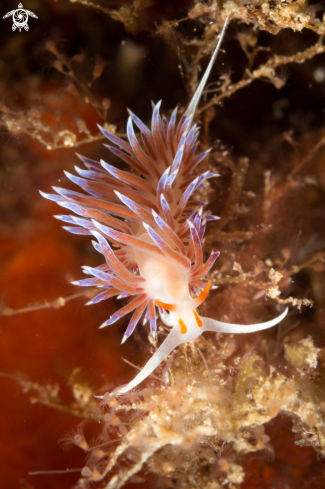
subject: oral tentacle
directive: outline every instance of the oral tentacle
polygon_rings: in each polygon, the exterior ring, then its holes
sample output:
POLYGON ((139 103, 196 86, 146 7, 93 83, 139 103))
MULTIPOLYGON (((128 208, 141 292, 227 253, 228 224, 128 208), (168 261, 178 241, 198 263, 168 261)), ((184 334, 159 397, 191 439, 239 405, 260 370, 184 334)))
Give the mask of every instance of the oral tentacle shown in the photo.
POLYGON ((112 396, 120 395, 130 391, 136 387, 148 377, 161 363, 178 345, 182 343, 182 336, 178 328, 174 327, 172 329, 167 337, 157 350, 141 370, 133 379, 133 380, 126 385, 118 387, 111 392, 112 396))
POLYGON ((284 312, 277 317, 269 321, 261 323, 257 323, 252 325, 245 325, 226 323, 210 318, 202 317, 203 323, 203 331, 210 331, 235 334, 251 333, 268 329, 278 324, 285 318, 288 313, 288 308, 286 308, 284 312))

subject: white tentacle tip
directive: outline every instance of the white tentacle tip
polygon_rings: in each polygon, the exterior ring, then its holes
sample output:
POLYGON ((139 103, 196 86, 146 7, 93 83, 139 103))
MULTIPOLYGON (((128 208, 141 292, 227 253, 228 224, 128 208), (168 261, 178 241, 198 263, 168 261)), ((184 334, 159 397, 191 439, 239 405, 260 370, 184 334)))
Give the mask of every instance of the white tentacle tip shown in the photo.
POLYGON ((282 318, 283 320, 287 315, 289 311, 289 310, 288 306, 283 313, 277 318, 279 323, 281 320, 282 322, 282 318))
POLYGON ((100 229, 101 224, 97 221, 95 219, 91 219, 91 221, 94 225, 96 227, 99 229, 100 229))
POLYGON ((186 220, 188 224, 191 229, 195 228, 194 224, 188 219, 186 220))
POLYGON ((92 396, 97 399, 102 399, 100 400, 104 399, 104 395, 100 396, 94 395, 92 396))
MULTIPOLYGON (((110 165, 102 159, 100 159, 100 164, 105 170, 109 171, 109 170, 111 167, 111 165, 110 165)), ((110 145, 106 145, 104 146, 108 146, 110 145)))
POLYGON ((122 199, 120 198, 125 196, 119 192, 120 191, 114 190, 115 195, 121 200, 122 199))
POLYGON ((142 224, 145 229, 147 232, 152 229, 151 226, 146 223, 147 222, 142 221, 142 224))
POLYGON ((110 321, 108 320, 106 321, 100 326, 99 327, 98 329, 102 329, 108 326, 110 324, 106 324, 110 321))

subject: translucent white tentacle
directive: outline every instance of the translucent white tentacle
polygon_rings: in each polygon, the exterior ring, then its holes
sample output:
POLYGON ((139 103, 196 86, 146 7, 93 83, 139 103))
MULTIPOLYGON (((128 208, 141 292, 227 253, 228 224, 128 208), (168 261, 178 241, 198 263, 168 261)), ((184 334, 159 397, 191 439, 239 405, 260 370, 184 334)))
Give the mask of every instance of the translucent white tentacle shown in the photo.
MULTIPOLYGON (((210 61, 208 66, 192 99, 186 111, 186 117, 192 122, 195 112, 196 108, 201 96, 212 68, 221 46, 229 20, 229 16, 227 16, 220 35, 219 40, 210 61)), ((191 124, 189 124, 188 127, 189 129, 191 124)))
POLYGON ((284 319, 288 312, 288 308, 281 314, 281 315, 274 319, 269 321, 252 325, 243 325, 227 323, 222 322, 210 318, 206 318, 202 317, 203 323, 202 331, 210 331, 228 333, 237 334, 250 333, 267 329, 272 327, 276 325, 284 319))
POLYGON ((125 393, 136 387, 152 373, 156 368, 177 346, 183 342, 182 336, 178 327, 174 327, 164 341, 142 369, 135 377, 132 381, 125 385, 120 386, 112 391, 111 395, 120 395, 125 393))

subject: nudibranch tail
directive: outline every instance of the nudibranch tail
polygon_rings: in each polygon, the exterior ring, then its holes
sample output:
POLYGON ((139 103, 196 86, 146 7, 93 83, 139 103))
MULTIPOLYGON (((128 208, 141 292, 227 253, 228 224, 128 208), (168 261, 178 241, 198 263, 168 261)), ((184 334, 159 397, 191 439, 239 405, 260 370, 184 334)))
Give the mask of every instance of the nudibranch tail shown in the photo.
POLYGON ((75 214, 55 216, 68 225, 64 227, 73 234, 94 236, 93 247, 105 258, 105 263, 97 267, 83 267, 83 272, 91 277, 73 283, 77 285, 98 287, 100 291, 87 305, 94 304, 111 297, 129 298, 128 302, 102 324, 101 328, 111 325, 127 314, 133 313, 123 338, 122 343, 131 335, 143 316, 143 323, 149 321, 151 336, 156 337, 158 312, 164 324, 172 328, 166 339, 136 378, 119 392, 126 392, 137 385, 151 373, 172 350, 180 344, 195 339, 205 331, 246 332, 271 327, 286 315, 267 323, 256 325, 249 330, 237 325, 226 325, 220 322, 200 317, 196 309, 207 297, 211 284, 203 279, 217 260, 220 252, 212 252, 205 264, 202 248, 207 223, 220 218, 204 212, 205 201, 193 199, 193 194, 204 186, 206 180, 219 175, 209 170, 199 174, 193 173, 208 154, 209 150, 196 155, 199 128, 193 122, 197 105, 222 42, 228 21, 228 17, 221 32, 217 46, 203 77, 187 109, 177 124, 177 108, 173 111, 169 120, 160 114, 161 101, 154 105, 150 129, 135 115, 130 111, 127 123, 127 142, 100 126, 101 133, 111 142, 105 146, 131 168, 132 172, 118 169, 102 160, 98 162, 78 154, 86 169, 75 168, 78 176, 65 172, 66 177, 84 192, 78 192, 53 186, 56 194, 40 194, 75 214), (134 126, 141 132, 137 136, 134 126))
POLYGON ((222 30, 220 34, 218 43, 212 56, 208 66, 193 97, 188 107, 186 112, 186 116, 192 121, 194 117, 197 106, 205 86, 210 73, 218 54, 220 50, 221 46, 226 30, 229 20, 229 16, 227 16, 224 23, 222 30))

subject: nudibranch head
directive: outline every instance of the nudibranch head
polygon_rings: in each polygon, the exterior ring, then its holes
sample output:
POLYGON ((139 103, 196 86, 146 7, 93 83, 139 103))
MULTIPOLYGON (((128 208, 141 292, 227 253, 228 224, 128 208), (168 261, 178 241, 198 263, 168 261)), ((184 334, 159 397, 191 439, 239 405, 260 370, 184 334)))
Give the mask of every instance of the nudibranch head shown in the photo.
MULTIPOLYGON (((201 318, 196 310, 209 294, 210 284, 203 281, 220 253, 213 251, 204 264, 202 247, 206 223, 219 218, 203 211, 205 203, 192 197, 194 193, 205 185, 206 180, 219 175, 209 170, 199 174, 197 168, 209 151, 197 154, 198 142, 198 129, 193 120, 196 108, 212 66, 220 47, 228 19, 224 26, 215 52, 187 110, 176 125, 177 109, 173 111, 169 120, 160 114, 160 101, 153 107, 151 130, 131 111, 127 124, 128 142, 101 127, 101 132, 110 142, 107 148, 133 169, 132 173, 118 169, 104 161, 97 161, 78 155, 87 169, 76 168, 77 176, 66 172, 66 176, 74 183, 83 189, 85 193, 54 187, 56 194, 41 194, 75 214, 55 216, 69 225, 64 227, 71 233, 94 236, 94 248, 105 257, 105 263, 95 268, 83 267, 85 273, 92 277, 73 283, 82 286, 95 286, 102 290, 87 304, 93 304, 115 296, 131 299, 102 324, 101 328, 108 326, 129 313, 133 313, 123 338, 122 343, 131 335, 142 316, 149 321, 151 333, 155 337, 157 328, 156 317, 157 308, 164 323, 172 328, 169 335, 143 369, 130 384, 118 392, 126 392, 145 379, 177 345, 196 338, 204 331, 210 330, 221 331, 244 332, 239 325, 227 325, 213 320, 201 318), (139 130, 136 136, 134 125, 139 130)), ((258 329, 271 326, 270 322, 254 327, 258 329)))

